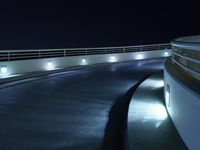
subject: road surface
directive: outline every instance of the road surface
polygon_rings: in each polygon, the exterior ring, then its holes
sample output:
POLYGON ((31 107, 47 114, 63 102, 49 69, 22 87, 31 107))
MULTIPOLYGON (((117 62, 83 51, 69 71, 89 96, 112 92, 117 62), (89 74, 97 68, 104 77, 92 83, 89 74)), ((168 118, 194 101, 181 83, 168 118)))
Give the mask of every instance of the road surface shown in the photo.
POLYGON ((59 150, 101 150, 104 142, 105 131, 109 118, 109 112, 117 100, 119 100, 129 89, 149 75, 163 68, 163 59, 154 60, 136 61, 117 64, 99 65, 95 68, 82 70, 51 77, 41 78, 25 83, 15 85, 5 88, 0 89, 0 149, 3 150, 59 150))

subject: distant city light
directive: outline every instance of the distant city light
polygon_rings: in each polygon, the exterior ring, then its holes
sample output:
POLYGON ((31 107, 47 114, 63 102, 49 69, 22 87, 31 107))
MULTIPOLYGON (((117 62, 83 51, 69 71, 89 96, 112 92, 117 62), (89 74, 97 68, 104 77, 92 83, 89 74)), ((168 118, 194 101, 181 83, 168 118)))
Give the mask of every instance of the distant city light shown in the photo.
POLYGON ((1 66, 1 73, 7 73, 8 69, 7 70, 7 66, 1 66))

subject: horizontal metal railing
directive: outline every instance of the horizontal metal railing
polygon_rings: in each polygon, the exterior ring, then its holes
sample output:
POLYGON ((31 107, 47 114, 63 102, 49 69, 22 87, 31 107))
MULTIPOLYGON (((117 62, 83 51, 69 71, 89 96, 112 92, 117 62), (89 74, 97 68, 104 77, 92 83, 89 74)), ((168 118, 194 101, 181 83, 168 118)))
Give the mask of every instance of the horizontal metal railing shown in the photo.
POLYGON ((79 48, 59 49, 44 49, 24 50, 0 50, 0 61, 14 61, 18 60, 35 59, 49 58, 58 57, 79 56, 81 56, 86 55, 84 56, 91 55, 108 54, 121 53, 125 53, 136 52, 145 51, 160 50, 167 49, 171 49, 171 44, 167 43, 163 44, 145 45, 135 46, 131 46, 115 47, 111 47, 91 48, 79 48))
POLYGON ((194 49, 193 50, 191 45, 190 48, 191 49, 186 49, 184 44, 184 47, 183 47, 180 45, 173 44, 173 41, 172 44, 172 56, 171 61, 177 65, 183 70, 187 73, 191 75, 199 80, 200 80, 200 50, 194 49))

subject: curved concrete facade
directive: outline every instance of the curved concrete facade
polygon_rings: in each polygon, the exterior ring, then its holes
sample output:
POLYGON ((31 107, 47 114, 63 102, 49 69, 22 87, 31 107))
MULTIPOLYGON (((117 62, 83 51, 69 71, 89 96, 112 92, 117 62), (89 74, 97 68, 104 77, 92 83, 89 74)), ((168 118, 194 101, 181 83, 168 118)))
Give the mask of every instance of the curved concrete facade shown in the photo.
POLYGON ((175 78, 171 73, 170 74, 166 68, 165 69, 164 73, 165 87, 165 93, 167 93, 167 86, 171 87, 170 88, 170 104, 167 103, 169 103, 166 99, 166 106, 171 118, 179 133, 188 147, 188 148, 192 150, 196 150, 199 149, 200 145, 199 141, 200 137, 200 129, 199 131, 200 123, 199 115, 200 113, 200 95, 197 94, 192 91, 175 78))
POLYGON ((200 36, 196 36, 192 37, 185 37, 176 39, 172 41, 172 58, 168 61, 166 63, 164 71, 165 89, 165 103, 169 114, 179 133, 190 150, 198 150, 200 147, 200 141, 199 143, 200 135, 200 129, 199 131, 200 124, 200 120, 199 116, 200 112, 200 96, 199 92, 200 86, 199 87, 200 77, 200 36), (182 73, 176 73, 180 71, 182 73))

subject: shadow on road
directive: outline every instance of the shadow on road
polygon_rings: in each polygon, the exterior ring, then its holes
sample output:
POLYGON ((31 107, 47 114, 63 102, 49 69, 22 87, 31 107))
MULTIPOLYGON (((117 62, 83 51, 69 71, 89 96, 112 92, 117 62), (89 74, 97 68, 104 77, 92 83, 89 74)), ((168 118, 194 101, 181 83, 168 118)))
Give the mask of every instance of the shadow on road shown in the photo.
POLYGON ((126 145, 127 139, 126 141, 127 133, 126 135, 127 123, 127 115, 130 101, 133 94, 137 88, 147 77, 146 77, 141 81, 139 82, 128 90, 123 96, 114 103, 109 113, 109 119, 105 129, 105 131, 102 149, 105 150, 123 150, 126 148, 127 144, 126 145))

